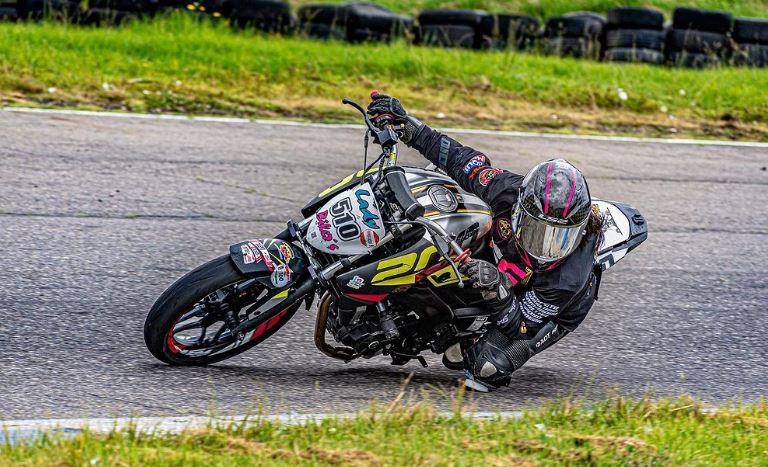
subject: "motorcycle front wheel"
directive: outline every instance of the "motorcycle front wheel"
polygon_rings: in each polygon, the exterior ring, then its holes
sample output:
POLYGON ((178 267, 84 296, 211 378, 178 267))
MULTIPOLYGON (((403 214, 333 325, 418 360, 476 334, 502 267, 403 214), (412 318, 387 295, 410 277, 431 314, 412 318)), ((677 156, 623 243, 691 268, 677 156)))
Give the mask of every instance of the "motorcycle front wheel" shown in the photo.
MULTIPOLYGON (((225 255, 204 264, 180 278, 159 297, 149 312, 144 325, 144 337, 148 350, 160 361, 173 365, 207 365, 230 358, 252 348, 268 338, 289 321, 300 305, 296 303, 260 323, 241 340, 227 339, 229 329, 222 314, 209 310, 206 304, 206 298, 220 290, 230 288, 247 279, 234 266, 229 256, 225 255), (231 341, 225 345, 216 342, 231 341)), ((241 320, 247 316, 249 307, 245 306, 235 312, 241 320)))

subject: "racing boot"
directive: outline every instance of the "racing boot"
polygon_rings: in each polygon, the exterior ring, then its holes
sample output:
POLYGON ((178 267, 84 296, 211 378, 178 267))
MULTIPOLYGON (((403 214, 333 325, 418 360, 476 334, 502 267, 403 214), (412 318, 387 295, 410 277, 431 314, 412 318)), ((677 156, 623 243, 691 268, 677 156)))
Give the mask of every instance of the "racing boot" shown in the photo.
POLYGON ((529 347, 525 341, 511 339, 494 326, 472 346, 467 351, 465 356, 466 374, 465 387, 480 392, 487 392, 500 387, 508 385, 511 380, 511 374, 532 356, 529 347))

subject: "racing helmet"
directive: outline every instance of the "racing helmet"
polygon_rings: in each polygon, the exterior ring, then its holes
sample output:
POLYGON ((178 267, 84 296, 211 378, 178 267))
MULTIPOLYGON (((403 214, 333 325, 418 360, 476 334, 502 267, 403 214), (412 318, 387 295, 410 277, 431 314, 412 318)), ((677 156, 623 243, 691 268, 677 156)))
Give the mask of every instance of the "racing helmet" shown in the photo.
POLYGON ((565 258, 577 248, 584 234, 591 211, 591 198, 586 181, 580 171, 564 159, 554 159, 540 164, 531 169, 524 179, 519 191, 517 206, 512 215, 512 225, 517 245, 538 262, 549 263, 565 258))

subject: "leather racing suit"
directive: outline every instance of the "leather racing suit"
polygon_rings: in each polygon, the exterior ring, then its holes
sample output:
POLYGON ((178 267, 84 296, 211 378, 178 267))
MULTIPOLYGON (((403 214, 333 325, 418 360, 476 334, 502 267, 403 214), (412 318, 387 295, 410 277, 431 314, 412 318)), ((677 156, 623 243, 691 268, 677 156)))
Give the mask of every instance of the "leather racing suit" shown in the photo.
MULTIPOLYGON (((494 258, 481 258, 493 262, 506 277, 513 292, 504 299, 488 303, 493 312, 491 329, 482 337, 501 353, 507 367, 497 379, 491 378, 491 385, 497 386, 509 383, 509 374, 519 368, 534 355, 549 347, 570 332, 574 331, 584 319, 597 297, 599 274, 595 261, 596 247, 599 243, 599 234, 588 232, 575 251, 560 261, 540 265, 527 254, 516 246, 511 223, 512 210, 516 207, 518 192, 524 177, 518 174, 493 167, 489 158, 484 154, 422 124, 408 144, 449 175, 463 188, 478 195, 491 207, 493 214, 492 231, 488 239, 494 258)), ((481 356, 468 356, 466 347, 464 353, 465 365, 470 366, 481 356)), ((469 368, 470 372, 483 377, 484 368, 469 368)))

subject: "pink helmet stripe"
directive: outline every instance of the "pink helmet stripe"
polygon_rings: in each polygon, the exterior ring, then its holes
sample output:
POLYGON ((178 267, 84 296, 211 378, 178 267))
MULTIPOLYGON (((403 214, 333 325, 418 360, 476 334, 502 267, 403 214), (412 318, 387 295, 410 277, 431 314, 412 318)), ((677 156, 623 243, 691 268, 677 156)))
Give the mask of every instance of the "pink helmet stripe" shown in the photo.
POLYGON ((549 204, 549 199, 551 186, 551 182, 550 178, 554 162, 549 162, 547 166, 546 176, 545 189, 545 193, 544 204, 543 208, 544 214, 548 214, 549 204))
POLYGON ((577 177, 575 168, 572 168, 572 174, 571 185, 569 194, 566 205, 563 211, 563 217, 566 217, 570 206, 573 200, 575 192, 576 186, 576 177, 577 177))

